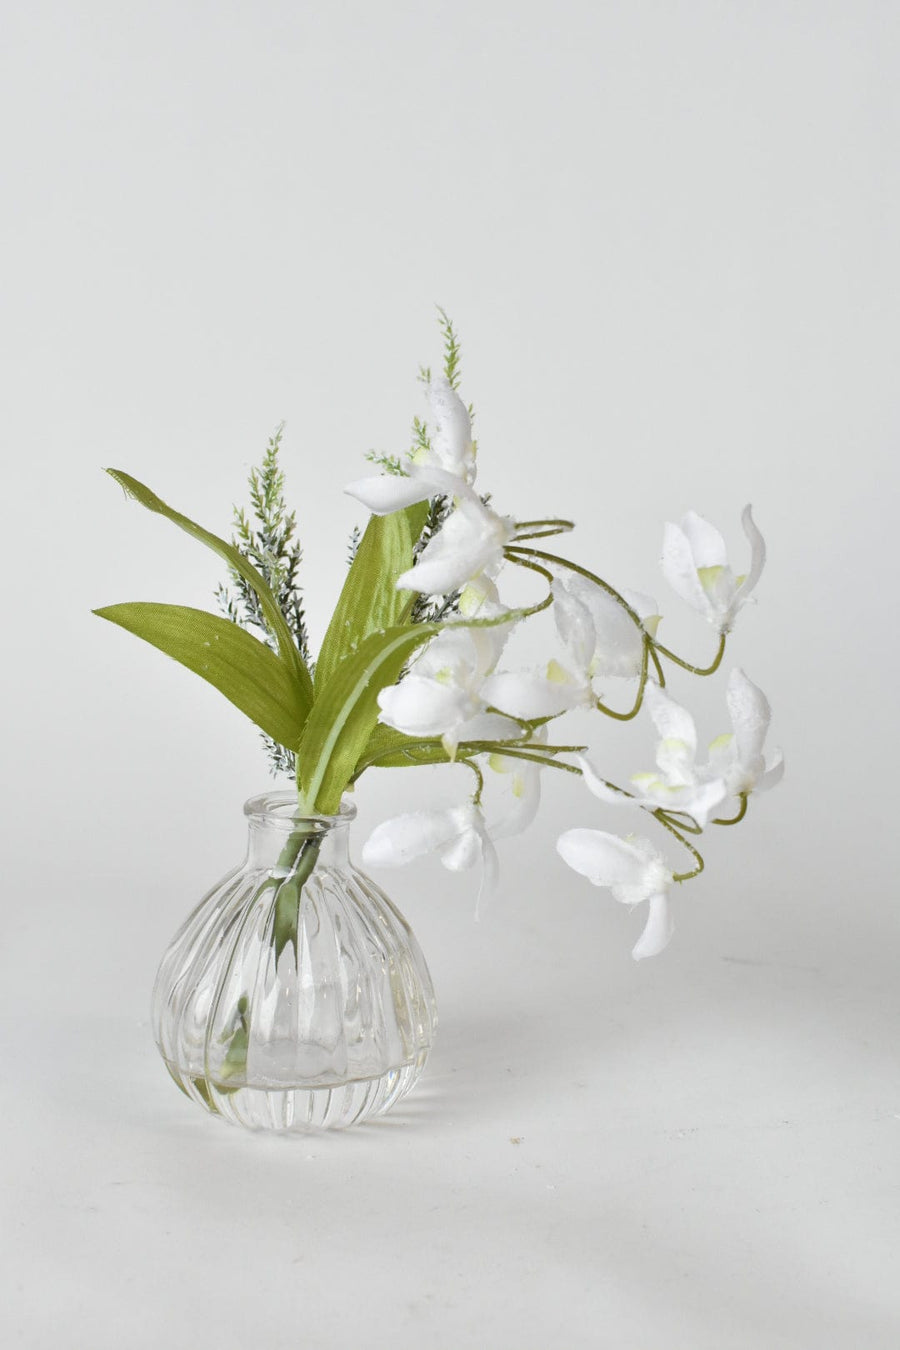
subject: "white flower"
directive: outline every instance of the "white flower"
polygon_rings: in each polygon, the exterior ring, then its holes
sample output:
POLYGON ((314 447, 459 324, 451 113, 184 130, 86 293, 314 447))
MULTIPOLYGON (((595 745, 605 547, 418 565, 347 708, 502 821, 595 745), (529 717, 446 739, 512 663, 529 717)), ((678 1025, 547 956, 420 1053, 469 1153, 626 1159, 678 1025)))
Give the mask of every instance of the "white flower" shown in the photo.
POLYGON ((738 668, 729 677, 726 698, 734 731, 716 738, 710 745, 708 763, 697 764, 697 731, 692 715, 651 682, 647 685, 646 698, 652 719, 660 735, 656 756, 658 772, 637 773, 630 778, 637 795, 630 796, 611 787, 582 756, 578 760, 586 786, 600 799, 610 804, 658 808, 687 813, 704 829, 712 813, 730 796, 746 795, 773 787, 783 775, 783 760, 780 750, 767 757, 764 753, 764 744, 772 712, 764 695, 738 668))
POLYGON ((471 432, 471 422, 469 413, 460 396, 443 375, 431 379, 428 388, 428 397, 435 430, 431 443, 431 457, 438 466, 470 483, 475 479, 475 447, 471 432))
POLYGON ((400 576, 397 581, 398 588, 414 590, 428 595, 445 595, 484 575, 493 578, 504 560, 504 548, 515 536, 515 525, 510 517, 501 517, 484 505, 474 491, 467 487, 464 492, 456 492, 456 507, 422 552, 415 566, 400 576))
POLYGON ((407 474, 389 474, 370 476, 351 483, 344 491, 360 500, 373 514, 387 514, 439 494, 454 497, 466 495, 480 501, 470 487, 475 477, 475 451, 468 412, 459 396, 444 377, 437 377, 429 384, 428 395, 435 426, 429 449, 420 448, 408 463, 407 474))
MULTIPOLYGON (((506 808, 491 822, 490 833, 493 838, 509 837, 523 832, 532 822, 540 805, 541 791, 540 774, 543 766, 534 760, 528 760, 498 752, 490 755, 487 762, 491 770, 502 776, 508 786, 506 808)), ((521 749, 547 744, 547 728, 541 726, 521 749)))
POLYGON ((430 381, 428 395, 435 425, 429 448, 420 448, 406 465, 406 473, 371 476, 353 482, 344 490, 376 514, 387 514, 438 495, 450 498, 455 507, 420 555, 415 566, 399 577, 396 586, 430 595, 445 595, 484 575, 493 577, 502 563, 504 546, 516 536, 513 519, 502 517, 485 505, 472 486, 476 475, 474 445, 469 414, 460 397, 443 376, 430 381))
POLYGON ((400 815, 379 824, 363 846, 362 857, 365 865, 391 867, 402 866, 429 853, 437 853, 444 866, 453 871, 466 870, 480 863, 483 868, 482 889, 492 889, 497 880, 498 862, 496 851, 487 831, 482 813, 473 802, 447 809, 416 812, 400 815))
POLYGON ((532 720, 556 716, 563 712, 576 708, 593 706, 594 698, 589 682, 567 671, 554 660, 548 663, 546 675, 535 672, 515 672, 503 671, 493 674, 484 682, 483 692, 489 703, 511 716, 525 720, 532 720))
POLYGON ((774 751, 770 757, 765 754, 764 745, 771 717, 770 705, 761 690, 753 684, 741 669, 734 669, 729 676, 726 699, 731 719, 733 731, 717 738, 710 746, 708 774, 718 776, 724 781, 729 795, 739 796, 770 789, 782 778, 784 769, 781 750, 774 751))
POLYGON ((747 505, 742 514, 742 526, 751 546, 750 567, 745 575, 735 576, 728 563, 725 542, 717 529, 693 511, 686 513, 679 526, 668 522, 665 528, 661 564, 664 575, 674 590, 722 633, 730 631, 738 612, 748 600, 760 577, 765 561, 765 543, 752 518, 751 506, 747 505))
POLYGON ((403 680, 379 692, 380 721, 410 736, 426 737, 441 736, 448 753, 453 755, 460 740, 515 739, 521 734, 518 724, 509 718, 488 712, 488 702, 481 691, 485 678, 498 659, 511 625, 502 624, 493 627, 473 628, 450 624, 427 646, 403 680))
POLYGON ((655 955, 663 950, 671 938, 673 926, 669 909, 668 891, 674 877, 660 854, 647 839, 631 836, 625 839, 594 829, 572 829, 562 833, 557 842, 557 850, 567 864, 597 886, 610 888, 614 899, 630 906, 649 900, 649 911, 645 927, 631 954, 636 960, 655 955))
MULTIPOLYGON (((554 615, 559 635, 569 651, 577 669, 589 679, 597 675, 628 678, 640 676, 643 660, 643 632, 620 603, 600 587, 575 573, 555 578, 552 586, 554 615)), ((657 604, 653 598, 637 592, 622 591, 623 597, 635 612, 649 635, 654 637, 660 621, 657 604)))
POLYGON ((679 812, 692 816, 701 828, 705 828, 711 813, 728 795, 723 779, 696 766, 697 738, 696 726, 689 712, 670 698, 654 683, 649 682, 646 689, 645 700, 660 737, 656 754, 657 771, 638 773, 630 778, 637 794, 630 796, 611 788, 582 756, 578 760, 585 783, 596 797, 611 804, 636 806, 679 812))

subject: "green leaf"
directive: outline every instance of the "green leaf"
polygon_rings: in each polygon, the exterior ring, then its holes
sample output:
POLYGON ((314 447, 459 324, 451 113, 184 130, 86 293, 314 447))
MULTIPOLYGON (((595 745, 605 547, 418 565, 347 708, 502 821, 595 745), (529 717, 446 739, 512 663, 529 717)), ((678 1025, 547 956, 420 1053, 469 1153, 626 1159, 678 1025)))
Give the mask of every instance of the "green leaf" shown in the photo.
POLYGON ((403 667, 415 649, 441 630, 438 624, 400 625, 365 637, 355 653, 345 658, 318 696, 307 721, 298 755, 298 784, 302 809, 308 813, 334 814, 339 808, 342 794, 353 775, 357 762, 371 735, 378 716, 377 696, 383 688, 396 682, 403 667))
POLYGON ((413 566, 413 545, 421 533, 427 513, 427 502, 384 516, 372 516, 362 537, 325 635, 316 665, 315 680, 316 695, 325 687, 342 661, 358 649, 361 642, 372 633, 403 624, 409 616, 415 597, 412 591, 397 591, 396 578, 413 566))
POLYGON ((279 744, 295 749, 301 737, 307 711, 296 682, 281 659, 263 643, 229 621, 201 610, 164 604, 137 602, 108 606, 93 613, 137 635, 205 679, 279 744))
POLYGON ((382 723, 376 723, 355 767, 354 776, 358 777, 367 767, 405 767, 451 761, 439 737, 418 738, 410 736, 382 723))
POLYGON ((313 694, 310 674, 295 644, 289 627, 268 584, 255 567, 231 544, 219 538, 167 505, 147 487, 123 471, 115 469, 107 469, 108 473, 126 492, 149 510, 162 515, 225 559, 256 593, 269 628, 276 640, 282 659, 297 685, 299 698, 307 709, 311 706, 313 694))
POLYGON ((552 762, 555 755, 584 752, 587 747, 576 745, 554 745, 543 742, 499 741, 484 740, 458 742, 454 759, 448 754, 440 738, 431 737, 415 738, 383 724, 377 723, 358 761, 354 774, 354 782, 368 767, 385 768, 413 767, 458 761, 471 755, 494 754, 533 760, 552 762))

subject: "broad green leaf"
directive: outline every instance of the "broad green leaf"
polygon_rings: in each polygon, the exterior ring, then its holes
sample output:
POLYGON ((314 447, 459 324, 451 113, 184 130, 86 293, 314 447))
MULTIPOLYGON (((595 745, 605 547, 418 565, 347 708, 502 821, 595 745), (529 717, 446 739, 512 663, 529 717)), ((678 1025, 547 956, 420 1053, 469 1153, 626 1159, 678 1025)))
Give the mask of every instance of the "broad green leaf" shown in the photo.
POLYGON ((295 749, 300 739, 307 712, 295 681, 282 660, 263 643, 229 621, 201 610, 164 604, 136 602, 110 606, 93 611, 98 615, 137 635, 208 681, 277 743, 295 749))
POLYGON ((377 696, 382 689, 396 682, 403 667, 415 649, 440 630, 439 624, 416 624, 399 626, 367 636, 355 652, 342 662, 327 685, 320 691, 307 721, 298 755, 298 782, 302 809, 310 813, 332 814, 339 809, 342 793, 352 777, 358 760, 372 733, 378 714, 377 696))
POLYGON ((403 624, 408 617, 415 597, 412 591, 397 591, 396 579, 413 565, 413 545, 421 532, 428 509, 426 502, 387 515, 371 517, 359 545, 328 627, 316 664, 315 687, 317 693, 326 685, 343 659, 354 652, 369 634, 403 624))
POLYGON ((231 544, 219 538, 167 505, 147 487, 123 471, 115 469, 106 470, 126 492, 149 510, 162 515, 225 559, 256 593, 269 628, 276 640, 283 661, 297 683, 300 698, 307 710, 312 702, 312 681, 308 670, 298 650, 289 627, 268 584, 255 567, 231 544))

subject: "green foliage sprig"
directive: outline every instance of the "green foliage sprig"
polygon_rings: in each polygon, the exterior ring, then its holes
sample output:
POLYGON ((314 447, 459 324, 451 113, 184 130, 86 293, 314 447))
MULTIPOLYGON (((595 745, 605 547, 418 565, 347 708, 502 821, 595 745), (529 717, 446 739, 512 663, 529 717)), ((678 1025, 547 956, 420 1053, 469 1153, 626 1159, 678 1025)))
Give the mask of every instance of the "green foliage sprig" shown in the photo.
MULTIPOLYGON (((298 649, 310 672, 314 673, 302 590, 297 579, 302 557, 302 547, 296 536, 296 512, 288 510, 285 499, 285 480, 279 459, 284 429, 282 422, 269 439, 261 465, 251 470, 248 482, 252 518, 240 507, 234 507, 232 543, 258 570, 271 588, 292 633, 298 649)), ((272 643, 256 592, 234 567, 229 567, 230 585, 220 585, 215 593, 220 609, 231 622, 248 631, 259 630, 268 646, 272 643)), ((273 774, 294 775, 296 766, 293 752, 264 732, 263 739, 273 774)))

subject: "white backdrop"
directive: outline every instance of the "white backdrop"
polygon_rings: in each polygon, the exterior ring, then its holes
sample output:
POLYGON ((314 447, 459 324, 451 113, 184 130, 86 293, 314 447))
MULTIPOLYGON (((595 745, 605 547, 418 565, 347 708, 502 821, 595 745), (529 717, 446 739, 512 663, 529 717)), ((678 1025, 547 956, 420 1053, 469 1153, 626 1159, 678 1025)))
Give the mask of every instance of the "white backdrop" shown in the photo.
MULTIPOLYGON (((569 1343, 662 1350, 778 1347, 896 1345, 900 1312, 889 1282, 898 1190, 896 710, 895 533, 898 315, 898 10, 877 0, 637 3, 101 4, 6 4, 0 87, 4 132, 2 417, 5 477, 5 933, 0 960, 13 1240, 3 1268, 12 1344, 71 1346, 194 1344, 200 1331, 229 1347, 251 1326, 271 1345, 539 1346, 552 1332, 569 1343), (100 467, 122 466, 220 534, 270 431, 284 418, 288 486, 298 506, 313 637, 320 639, 343 575, 346 537, 363 512, 340 493, 370 448, 401 451, 421 399, 416 366, 439 359, 436 303, 451 312, 464 338, 464 394, 477 404, 481 483, 510 514, 574 514, 573 554, 617 583, 665 594, 656 564, 663 522, 692 507, 721 524, 741 560, 740 508, 751 499, 771 552, 757 607, 743 614, 728 657, 768 691, 789 766, 784 787, 708 846, 708 874, 678 895, 677 938, 660 962, 630 964, 638 920, 563 868, 552 843, 566 824, 615 824, 574 783, 553 781, 534 830, 503 851, 503 888, 475 927, 471 887, 429 862, 384 880, 419 932, 437 980, 444 1024, 430 1079, 400 1125, 286 1150, 191 1117, 155 1064, 145 1011, 156 961, 179 920, 243 848, 242 801, 268 782, 255 731, 199 681, 89 614, 96 605, 143 598, 206 606, 221 572, 215 557, 124 498, 100 467)), ((362 833, 389 811, 456 788, 427 774, 370 774, 358 793, 362 833)), ((703 660, 713 637, 667 596, 667 633, 703 660)), ((697 692, 704 732, 720 731, 724 678, 697 692)), ((632 727, 628 768, 646 764, 651 734, 632 727)), ((594 747, 622 758, 619 735, 599 728, 594 747)))

